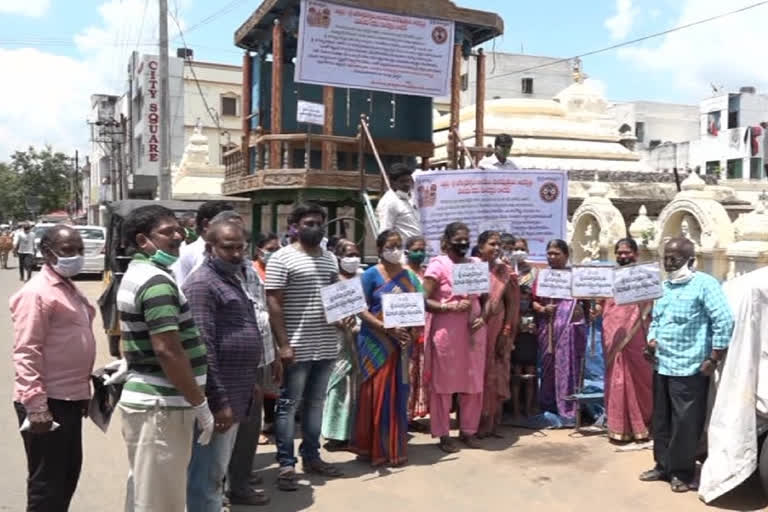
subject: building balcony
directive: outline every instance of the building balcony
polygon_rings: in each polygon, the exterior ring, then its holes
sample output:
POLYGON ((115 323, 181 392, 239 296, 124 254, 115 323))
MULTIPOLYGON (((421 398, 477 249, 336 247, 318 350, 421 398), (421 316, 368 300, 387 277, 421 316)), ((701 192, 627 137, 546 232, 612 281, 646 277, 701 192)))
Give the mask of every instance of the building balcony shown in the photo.
MULTIPOLYGON (((250 136, 248 158, 244 155, 241 148, 234 149, 224 154, 225 180, 222 189, 224 195, 248 195, 253 192, 270 190, 303 189, 324 189, 378 192, 384 188, 383 179, 378 171, 372 172, 376 165, 371 150, 361 135, 350 137, 308 133, 300 134, 267 134, 255 133, 250 136)), ((380 155, 396 156, 404 158, 414 155, 432 153, 434 146, 425 142, 377 140, 377 148, 380 155)))

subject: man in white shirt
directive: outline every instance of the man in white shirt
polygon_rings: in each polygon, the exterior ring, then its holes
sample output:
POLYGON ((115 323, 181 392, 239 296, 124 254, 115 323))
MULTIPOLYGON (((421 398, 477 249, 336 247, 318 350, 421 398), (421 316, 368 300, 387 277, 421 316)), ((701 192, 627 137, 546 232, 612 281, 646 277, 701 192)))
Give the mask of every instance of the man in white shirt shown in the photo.
POLYGON ((18 258, 20 275, 21 281, 27 281, 31 278, 32 270, 34 266, 35 250, 35 235, 28 223, 22 224, 22 229, 16 233, 14 243, 14 255, 18 258))
POLYGON ((379 224, 379 233, 389 229, 393 229, 400 233, 404 240, 414 236, 421 236, 421 228, 419 211, 413 202, 412 193, 414 182, 412 177, 413 169, 402 163, 393 164, 388 173, 391 189, 384 194, 377 205, 376 212, 379 224))
POLYGON ((478 165, 480 169, 489 170, 514 170, 519 169, 509 157, 513 143, 513 138, 507 134, 500 134, 495 138, 494 149, 494 154, 486 157, 481 160, 478 165))
POLYGON ((192 243, 184 246, 180 249, 179 258, 171 267, 173 274, 180 289, 189 274, 203 262, 205 258, 205 241, 204 236, 207 231, 209 224, 214 217, 224 211, 233 211, 234 207, 231 203, 222 201, 209 201, 202 204, 199 208, 196 215, 196 230, 199 237, 192 243))

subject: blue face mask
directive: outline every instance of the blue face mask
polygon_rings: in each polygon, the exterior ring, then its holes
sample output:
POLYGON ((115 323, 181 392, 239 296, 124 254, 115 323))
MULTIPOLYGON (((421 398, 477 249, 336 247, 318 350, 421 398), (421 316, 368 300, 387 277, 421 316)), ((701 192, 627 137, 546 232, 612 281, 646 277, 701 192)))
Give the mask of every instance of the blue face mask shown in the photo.
POLYGON ((216 271, 223 275, 228 276, 233 276, 237 274, 243 267, 242 262, 235 263, 229 262, 215 256, 211 256, 211 262, 214 267, 216 271))

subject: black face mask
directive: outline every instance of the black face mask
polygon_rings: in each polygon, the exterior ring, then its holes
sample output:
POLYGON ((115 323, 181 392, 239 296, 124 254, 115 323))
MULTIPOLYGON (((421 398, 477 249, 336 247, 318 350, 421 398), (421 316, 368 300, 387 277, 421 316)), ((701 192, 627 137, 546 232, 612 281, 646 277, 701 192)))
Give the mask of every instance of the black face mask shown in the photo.
POLYGON ((629 258, 617 258, 617 261, 618 265, 623 266, 625 266, 633 263, 633 261, 629 258))
POLYGON ((454 251, 459 255, 463 257, 463 255, 464 257, 469 249, 469 243, 467 242, 458 242, 456 243, 452 243, 451 246, 454 251))
POLYGON ((325 230, 321 227, 310 227, 300 228, 298 233, 298 237, 301 242, 306 245, 313 247, 318 246, 322 240, 325 235, 325 230))

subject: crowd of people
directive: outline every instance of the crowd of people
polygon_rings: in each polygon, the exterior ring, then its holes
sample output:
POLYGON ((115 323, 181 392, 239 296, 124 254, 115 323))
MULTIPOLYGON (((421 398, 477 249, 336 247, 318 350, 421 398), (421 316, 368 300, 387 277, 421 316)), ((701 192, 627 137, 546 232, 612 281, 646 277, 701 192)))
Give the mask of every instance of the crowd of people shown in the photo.
MULTIPOLYGON (((124 245, 133 255, 117 294, 122 336, 122 359, 112 367, 106 384, 123 386, 119 406, 130 471, 125 510, 219 512, 226 498, 231 504, 264 505, 269 501, 253 461, 265 426, 273 428, 279 467, 276 485, 281 492, 298 490, 296 466, 301 458, 303 472, 334 478, 343 476, 341 469, 321 458, 321 451, 349 451, 373 465, 400 466, 408 463, 408 430, 428 428, 439 449, 447 453, 484 447, 484 438, 499 437, 505 409, 515 418, 547 412, 572 421, 580 404, 572 397, 581 387, 589 323, 601 315, 606 366, 605 397, 609 437, 617 442, 655 439, 655 467, 639 476, 643 481, 666 480, 677 493, 692 487, 697 443, 704 426, 708 378, 723 358, 734 321, 717 280, 694 269, 695 247, 686 239, 671 239, 664 250, 664 296, 656 302, 620 306, 610 299, 596 304, 576 299, 551 299, 537 296, 537 266, 530 263, 526 239, 492 230, 474 234, 463 222, 447 223, 438 253, 429 259, 411 195, 411 169, 396 164, 389 175, 393 188, 380 202, 375 264, 363 270, 361 250, 353 240, 341 239, 326 247, 326 211, 315 204, 298 204, 290 215, 287 246, 275 234, 251 235, 231 205, 219 202, 204 203, 193 220, 179 218, 159 204, 136 208, 123 222, 124 245), (360 279, 368 310, 330 325, 326 320, 320 289, 340 280, 360 279), (383 298, 390 293, 423 293, 427 318, 423 328, 387 328, 383 322, 383 298), (457 296, 453 291, 453 267, 468 262, 488 264, 489 293, 457 296), (296 419, 301 422, 301 444, 295 453, 296 419), (451 437, 451 416, 457 414, 458 437, 451 437)), ((15 335, 15 406, 29 463, 28 511, 67 510, 77 484, 82 459, 81 422, 88 403, 96 347, 92 327, 95 311, 71 279, 82 267, 83 243, 77 231, 62 225, 47 229, 39 245, 45 262, 41 271, 10 299, 15 335)), ((555 270, 569 267, 569 246, 563 239, 547 243, 547 265, 555 270)), ((633 239, 616 241, 617 265, 636 263, 638 251, 633 239)), ((496 159, 503 163, 508 151, 502 146, 496 159)))

